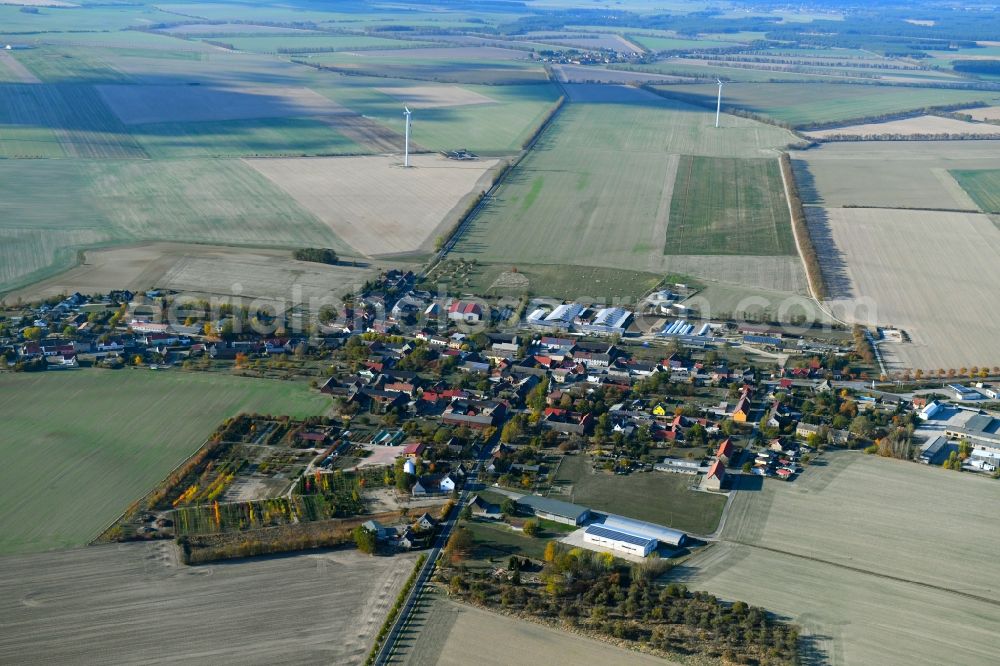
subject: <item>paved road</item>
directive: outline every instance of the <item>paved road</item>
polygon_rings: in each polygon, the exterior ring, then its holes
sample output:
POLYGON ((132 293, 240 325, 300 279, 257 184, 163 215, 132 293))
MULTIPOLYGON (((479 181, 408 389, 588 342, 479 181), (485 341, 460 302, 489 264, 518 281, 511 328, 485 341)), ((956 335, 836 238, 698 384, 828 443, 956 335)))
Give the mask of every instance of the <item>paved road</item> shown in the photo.
POLYGON ((492 443, 483 443, 475 467, 467 479, 463 490, 458 500, 442 526, 409 594, 379 651, 374 662, 376 666, 380 666, 390 663, 397 641, 402 630, 406 625, 424 586, 430 577, 436 562, 440 556, 458 520, 461 511, 473 493, 472 488, 477 487, 478 474, 492 447, 492 443))

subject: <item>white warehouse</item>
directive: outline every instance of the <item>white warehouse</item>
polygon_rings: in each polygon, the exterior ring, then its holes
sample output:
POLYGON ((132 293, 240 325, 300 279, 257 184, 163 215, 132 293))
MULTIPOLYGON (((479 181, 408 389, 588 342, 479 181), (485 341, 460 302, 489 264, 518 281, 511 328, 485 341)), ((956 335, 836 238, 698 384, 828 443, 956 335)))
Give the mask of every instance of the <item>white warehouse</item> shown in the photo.
POLYGON ((583 536, 584 542, 626 553, 643 557, 648 556, 657 546, 657 540, 611 529, 595 524, 587 527, 583 536))

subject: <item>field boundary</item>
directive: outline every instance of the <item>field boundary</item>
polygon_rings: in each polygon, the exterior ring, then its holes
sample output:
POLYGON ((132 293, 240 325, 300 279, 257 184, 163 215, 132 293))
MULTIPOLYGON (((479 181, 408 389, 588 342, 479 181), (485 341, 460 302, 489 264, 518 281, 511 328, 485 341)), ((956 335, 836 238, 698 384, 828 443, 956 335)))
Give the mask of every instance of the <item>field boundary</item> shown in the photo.
POLYGON ((836 321, 840 321, 823 307, 822 301, 826 296, 826 286, 822 276, 821 268, 816 250, 810 235, 803 206, 794 179, 789 154, 783 151, 779 157, 780 171, 791 221, 792 230, 797 250, 803 264, 811 297, 826 314, 836 321))

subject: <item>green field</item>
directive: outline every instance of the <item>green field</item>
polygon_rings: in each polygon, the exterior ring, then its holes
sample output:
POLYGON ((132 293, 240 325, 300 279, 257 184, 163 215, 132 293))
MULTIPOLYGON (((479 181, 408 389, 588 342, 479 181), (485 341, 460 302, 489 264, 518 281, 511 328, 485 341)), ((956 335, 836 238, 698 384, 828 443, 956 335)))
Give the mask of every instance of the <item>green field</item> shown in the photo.
POLYGON ((950 172, 983 212, 990 213, 1000 213, 1000 168, 991 170, 954 170, 950 172))
MULTIPOLYGON (((698 477, 660 472, 649 472, 620 476, 607 472, 591 472, 589 457, 582 455, 565 457, 558 470, 556 484, 570 490, 570 501, 595 509, 671 527, 698 535, 711 534, 718 526, 726 501, 725 496, 688 490, 690 486, 698 481, 698 477)), ((557 498, 567 499, 559 495, 552 495, 557 498)))
POLYGON ((204 38, 205 40, 227 45, 237 50, 261 53, 300 53, 312 51, 335 51, 359 49, 405 49, 431 45, 431 42, 397 40, 363 35, 298 35, 220 36, 204 38))
POLYGON ((713 158, 683 156, 680 161, 674 186, 665 252, 669 254, 775 255, 792 255, 796 253, 788 209, 777 160, 713 158))
POLYGON ((0 445, 4 461, 0 474, 5 500, 0 510, 0 553, 27 552, 84 545, 203 443, 219 422, 242 411, 287 414, 300 417, 322 414, 330 401, 301 384, 202 374, 186 374, 173 370, 160 373, 147 370, 95 371, 83 370, 24 375, 0 374, 0 418, 4 433, 0 445))
POLYGON ((348 137, 330 124, 311 118, 262 118, 252 119, 217 121, 153 123, 133 126, 130 132, 151 158, 256 157, 347 155, 363 155, 372 153, 372 147, 348 137))
MULTIPOLYGON (((456 246, 456 254, 477 261, 507 266, 544 264, 622 268, 644 274, 666 273, 664 251, 679 154, 727 157, 762 157, 796 140, 790 133, 778 128, 731 116, 725 117, 721 129, 714 128, 714 116, 700 109, 629 88, 572 86, 569 95, 589 101, 569 102, 527 158, 510 173, 495 199, 478 215, 456 246)), ((575 288, 585 291, 594 284, 580 283, 575 288)))
MULTIPOLYGON (((1000 98, 996 93, 980 91, 926 88, 810 83, 764 83, 750 84, 732 83, 723 90, 723 106, 733 107, 757 113, 798 128, 804 128, 837 122, 845 122, 877 115, 908 112, 932 106, 981 103, 988 104, 1000 98)), ((681 100, 714 108, 716 103, 717 85, 708 83, 656 86, 663 93, 681 100)))
POLYGON ((8 160, 0 162, 0 180, 3 184, 3 195, 0 199, 0 289, 10 289, 29 279, 60 270, 73 260, 73 246, 155 240, 277 247, 344 247, 331 231, 265 178, 239 160, 8 160))
POLYGON ((454 58, 448 56, 449 49, 441 49, 443 57, 430 58, 408 55, 402 50, 399 55, 387 56, 383 55, 369 56, 364 53, 330 53, 311 56, 307 62, 320 64, 346 72, 359 75, 469 84, 500 84, 541 83, 549 79, 541 63, 513 60, 470 59, 457 54, 454 58))
MULTIPOLYGON (((414 109, 412 137, 415 143, 432 150, 452 150, 463 147, 482 155, 509 155, 520 150, 559 99, 559 90, 554 84, 526 84, 522 85, 461 85, 461 89, 477 93, 496 103, 414 109)), ((402 107, 409 88, 440 85, 446 89, 452 88, 452 84, 440 84, 386 78, 338 75, 330 72, 316 72, 307 84, 313 90, 399 133, 403 131, 402 107)))

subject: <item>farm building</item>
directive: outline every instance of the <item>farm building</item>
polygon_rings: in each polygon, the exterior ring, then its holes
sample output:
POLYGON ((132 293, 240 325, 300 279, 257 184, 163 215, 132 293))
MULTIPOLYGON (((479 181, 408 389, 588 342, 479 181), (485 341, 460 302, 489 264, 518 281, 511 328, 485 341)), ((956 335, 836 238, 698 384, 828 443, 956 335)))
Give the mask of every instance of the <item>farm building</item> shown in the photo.
POLYGON ((592 320, 588 323, 581 324, 580 329, 585 332, 601 335, 622 335, 624 334, 633 315, 631 311, 621 308, 614 307, 610 308, 603 308, 599 310, 592 320))
POLYGON ((654 540, 672 547, 682 547, 689 541, 686 533, 656 524, 616 515, 608 515, 601 526, 606 528, 635 535, 654 540))
POLYGON ((515 502, 519 505, 530 511, 537 517, 571 525, 580 525, 590 517, 590 509, 579 505, 534 495, 524 495, 515 502))
POLYGON ((716 460, 711 466, 707 474, 702 481, 702 487, 707 490, 721 490, 726 478, 726 470, 723 462, 716 460))
POLYGON ((950 384, 945 387, 953 393, 953 399, 957 401, 970 401, 983 399, 983 397, 979 392, 972 388, 963 386, 958 384, 950 384))
POLYGON ((941 408, 941 405, 935 401, 928 404, 918 413, 918 417, 922 420, 927 421, 936 415, 941 408))
POLYGON ((584 542, 612 549, 618 551, 644 557, 650 554, 657 547, 657 540, 616 530, 607 528, 600 525, 591 525, 586 528, 583 537, 584 542))
POLYGON ((949 447, 946 437, 938 436, 929 440, 922 448, 919 458, 921 463, 931 465, 937 465, 942 463, 949 454, 949 447))

